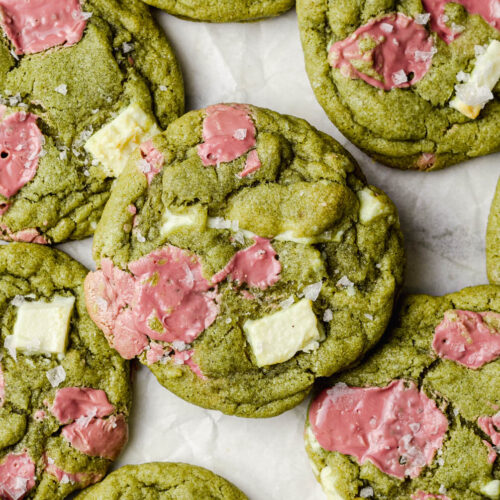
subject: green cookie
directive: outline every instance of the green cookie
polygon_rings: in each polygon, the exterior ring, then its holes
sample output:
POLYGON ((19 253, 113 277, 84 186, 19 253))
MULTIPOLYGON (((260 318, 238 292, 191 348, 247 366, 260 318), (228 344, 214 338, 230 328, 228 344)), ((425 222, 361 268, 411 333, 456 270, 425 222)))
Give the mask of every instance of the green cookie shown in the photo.
POLYGON ((347 152, 336 141, 299 119, 248 105, 218 105, 189 113, 170 125, 166 132, 154 139, 154 148, 141 158, 137 153, 119 179, 98 226, 94 241, 94 257, 100 269, 86 279, 87 309, 113 345, 125 358, 140 357, 166 388, 196 405, 246 417, 270 417, 293 407, 303 400, 317 377, 328 376, 353 363, 378 341, 388 322, 396 293, 401 283, 404 259, 398 216, 393 203, 378 189, 367 185, 364 176, 347 152))
POLYGON ((144 0, 149 4, 164 10, 171 14, 191 20, 213 22, 219 23, 224 22, 231 22, 254 21, 264 18, 277 16, 292 8, 295 4, 295 0, 189 0, 185 1, 173 0, 144 0))
POLYGON ((381 342, 360 365, 332 378, 328 383, 334 386, 320 393, 311 405, 305 431, 306 447, 315 475, 331 498, 346 500, 365 498, 392 500, 422 500, 432 498, 458 500, 498 499, 500 495, 500 466, 497 457, 500 393, 500 287, 491 285, 467 288, 459 292, 440 297, 421 295, 408 296, 402 303, 390 328, 381 342), (395 387, 394 383, 402 383, 407 394, 412 391, 428 402, 425 408, 419 403, 406 404, 400 399, 387 400, 386 413, 381 419, 376 405, 356 401, 356 391, 395 387), (370 445, 369 458, 360 460, 354 448, 339 449, 346 443, 339 443, 340 439, 350 440, 350 424, 359 438, 360 448, 370 445), (362 431, 356 424, 364 417, 372 429, 362 431), (341 419, 331 411, 335 408, 348 411, 341 419), (396 475, 398 467, 405 468, 401 478, 396 475), (349 405, 345 399, 354 396, 349 405), (441 435, 441 442, 436 441, 436 435, 441 435), (328 442, 332 437, 337 443, 328 442))
POLYGON ((138 465, 127 465, 110 474, 104 481, 91 487, 79 494, 77 498, 83 500, 102 500, 127 499, 162 500, 247 500, 246 496, 232 484, 221 477, 206 469, 199 467, 181 463, 161 463, 157 462, 138 465))
POLYGON ((110 348, 104 337, 87 314, 84 301, 83 282, 88 270, 62 252, 35 244, 14 243, 0 247, 0 305, 2 326, 0 336, 0 498, 62 499, 72 492, 100 480, 127 440, 127 422, 131 400, 129 367, 127 363, 110 348))
POLYGON ((82 38, 71 46, 59 45, 36 53, 16 54, 13 42, 7 35, 0 37, 0 99, 6 107, 4 121, 0 123, 0 237, 9 240, 43 243, 56 243, 71 239, 80 239, 93 234, 114 181, 126 157, 136 144, 164 128, 182 113, 184 99, 182 77, 171 47, 145 5, 138 0, 84 0, 81 14, 87 18, 82 38), (32 139, 27 153, 22 138, 13 142, 6 139, 9 120, 17 120, 20 128, 27 115, 32 122, 31 130, 39 139, 32 139), (23 161, 26 172, 18 165, 14 181, 9 176, 7 162, 23 161), (42 142, 42 151, 37 150, 35 140, 42 142))
MULTIPOLYGON (((457 2, 422 0, 375 0, 368 2, 356 2, 345 0, 298 0, 297 9, 307 72, 316 97, 330 119, 347 138, 375 159, 389 166, 404 169, 434 170, 500 150, 500 111, 498 71, 491 68, 497 67, 500 56, 500 32, 494 26, 494 20, 470 14, 457 2), (426 12, 425 5, 437 11, 426 12)), ((481 10, 481 1, 474 8, 481 10)))
POLYGON ((500 179, 496 189, 496 193, 491 207, 488 224, 486 240, 486 251, 488 276, 491 283, 500 284, 500 179))

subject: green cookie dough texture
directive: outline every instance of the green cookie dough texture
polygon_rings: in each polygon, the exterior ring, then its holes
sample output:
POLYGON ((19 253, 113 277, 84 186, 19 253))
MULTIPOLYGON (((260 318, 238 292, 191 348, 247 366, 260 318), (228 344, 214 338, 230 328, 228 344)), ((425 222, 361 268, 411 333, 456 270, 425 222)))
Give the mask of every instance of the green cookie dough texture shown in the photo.
POLYGON ((0 37, 0 100, 12 111, 27 111, 38 116, 37 124, 44 136, 44 156, 40 157, 36 176, 8 201, 0 195, 0 203, 9 202, 10 207, 0 218, 3 238, 10 239, 10 235, 26 229, 36 229, 50 244, 70 239, 79 239, 92 235, 108 198, 113 179, 107 176, 102 167, 83 147, 87 139, 133 102, 138 105, 163 129, 183 112, 184 93, 181 73, 169 43, 144 4, 138 0, 85 0, 82 5, 83 11, 92 13, 80 42, 70 47, 56 47, 40 53, 15 58, 8 37, 0 37))
POLYGON ((146 3, 164 10, 171 14, 184 18, 198 21, 217 22, 228 22, 253 21, 268 17, 277 16, 291 9, 295 4, 295 0, 180 0, 144 0, 146 3))
MULTIPOLYGON (((248 105, 247 109, 256 129, 256 149, 262 166, 252 176, 240 177, 246 154, 231 162, 205 167, 197 153, 197 146, 203 142, 202 127, 207 110, 193 111, 172 123, 164 133, 153 138, 154 146, 164 154, 163 168, 149 186, 140 168, 139 155, 132 159, 119 179, 97 228, 94 240, 94 257, 99 266, 102 258, 110 258, 116 266, 125 270, 128 264, 160 247, 171 245, 191 251, 201 258, 204 276, 208 280, 227 265, 236 252, 253 244, 252 233, 268 239, 279 257, 281 272, 279 281, 265 290, 253 287, 235 287, 226 279, 218 285, 218 317, 193 343, 193 359, 206 379, 199 378, 187 367, 169 362, 152 364, 150 368, 162 385, 183 398, 200 406, 246 417, 267 417, 276 415, 302 402, 317 377, 328 376, 352 364, 377 342, 389 321, 396 293, 402 281, 404 254, 396 207, 378 188, 367 186, 364 176, 349 154, 332 138, 316 130, 304 120, 248 105), (312 284, 320 284, 310 303, 325 338, 310 352, 298 352, 285 362, 259 367, 243 330, 245 321, 259 319, 289 306, 307 294, 305 288, 312 284), (166 232, 171 214, 187 212, 198 214, 189 225, 176 227, 166 232), (209 222, 231 221, 232 229, 221 229, 209 222), (131 214, 130 205, 136 205, 137 215, 131 214)), ((146 364, 145 353, 139 358, 146 364)))
POLYGON ((492 464, 488 460, 488 449, 482 440, 490 440, 477 424, 478 416, 491 416, 497 412, 500 404, 500 358, 475 371, 457 363, 437 357, 431 346, 435 327, 442 321, 445 311, 453 309, 500 312, 500 286, 486 285, 467 288, 459 292, 440 297, 421 295, 408 296, 403 300, 390 328, 372 353, 359 366, 329 380, 332 385, 341 382, 354 387, 384 387, 395 378, 413 381, 430 398, 434 399, 449 421, 449 426, 442 449, 435 456, 430 466, 425 467, 418 478, 401 480, 384 473, 369 461, 360 466, 354 457, 324 450, 316 440, 308 420, 305 433, 306 449, 316 476, 326 491, 334 489, 338 495, 331 498, 342 500, 352 500, 365 496, 360 492, 373 489, 372 499, 408 500, 418 491, 445 495, 452 500, 498 499, 498 495, 487 496, 485 486, 490 484, 490 491, 500 486, 500 465, 498 459, 492 464))
POLYGON ((496 284, 500 284, 500 179, 499 179, 490 212, 486 240, 487 269, 490 282, 496 284))
POLYGON ((446 4, 445 11, 450 21, 466 28, 449 46, 433 32, 434 45, 437 50, 428 73, 417 83, 406 89, 380 90, 359 79, 351 79, 342 75, 339 69, 332 68, 327 60, 329 44, 346 38, 358 28, 372 20, 397 11, 412 17, 425 12, 420 0, 376 0, 365 2, 342 0, 298 0, 297 9, 307 72, 316 97, 330 119, 347 138, 375 159, 389 166, 404 169, 434 170, 500 150, 500 82, 493 90, 494 97, 481 112, 478 118, 471 120, 449 106, 450 99, 454 96, 458 72, 470 72, 476 59, 475 46, 488 44, 493 39, 500 40, 500 33, 477 15, 470 16, 459 4, 446 4))
POLYGON ((161 463, 157 462, 138 465, 127 465, 110 474, 105 480, 83 491, 76 497, 80 500, 102 500, 126 499, 161 500, 247 500, 246 496, 228 481, 208 470, 200 467, 181 463, 161 463))
POLYGON ((0 309, 1 313, 0 356, 5 388, 5 399, 0 409, 0 466, 8 454, 20 454, 27 453, 36 466, 36 484, 24 498, 51 499, 61 499, 85 485, 79 482, 61 481, 45 470, 47 456, 54 461, 53 465, 69 475, 80 475, 98 478, 103 476, 111 464, 111 460, 85 455, 74 448, 60 435, 61 425, 48 408, 53 402, 56 390, 49 382, 47 372, 57 367, 63 367, 66 378, 57 388, 78 386, 104 390, 110 403, 114 406, 116 412, 128 416, 131 400, 129 365, 110 348, 104 336, 96 327, 88 315, 84 301, 83 281, 87 273, 85 268, 62 252, 38 245, 21 243, 0 246, 0 309), (26 297, 25 301, 38 300, 49 301, 56 296, 72 297, 76 299, 71 318, 68 345, 65 356, 18 353, 16 361, 5 346, 6 337, 12 334, 16 316, 15 297, 19 302, 19 296, 26 297), (37 417, 42 409, 46 416, 37 417))

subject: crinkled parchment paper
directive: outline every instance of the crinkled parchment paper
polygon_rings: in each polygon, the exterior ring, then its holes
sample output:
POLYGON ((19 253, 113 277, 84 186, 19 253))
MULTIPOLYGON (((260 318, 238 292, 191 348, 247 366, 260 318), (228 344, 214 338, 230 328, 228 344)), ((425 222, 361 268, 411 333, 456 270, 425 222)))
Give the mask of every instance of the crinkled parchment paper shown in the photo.
MULTIPOLYGON (((353 153, 371 182, 386 191, 398 207, 406 240, 408 259, 406 291, 444 294, 471 285, 486 283, 484 241, 488 210, 500 170, 500 155, 496 154, 434 173, 401 172, 378 165, 346 141, 330 122, 315 99, 305 73, 295 13, 291 12, 281 18, 250 24, 212 25, 185 21, 157 12, 158 18, 175 48, 182 65, 187 88, 187 109, 194 109, 218 102, 247 102, 304 118, 318 128, 336 138, 353 153)), ((279 417, 262 420, 240 419, 201 409, 183 401, 162 388, 146 367, 136 373, 130 443, 115 466, 158 460, 187 462, 204 466, 234 482, 253 500, 304 500, 323 499, 324 495, 313 477, 303 446, 302 431, 307 407, 306 403, 279 417)), ((94 267, 91 256, 91 239, 59 246, 89 267, 94 267)))

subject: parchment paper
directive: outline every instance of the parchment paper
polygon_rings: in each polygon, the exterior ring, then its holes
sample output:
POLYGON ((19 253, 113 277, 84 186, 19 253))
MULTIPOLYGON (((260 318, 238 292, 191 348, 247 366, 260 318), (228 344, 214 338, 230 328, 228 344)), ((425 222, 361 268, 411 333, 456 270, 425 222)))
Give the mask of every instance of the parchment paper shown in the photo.
MULTIPOLYGON (((314 97, 305 73, 295 12, 291 12, 279 18, 251 24, 211 25, 180 20, 157 11, 156 15, 176 50, 184 72, 187 94, 187 109, 195 109, 219 102, 247 102, 304 118, 318 128, 336 138, 356 157, 371 183, 385 190, 398 207, 406 240, 408 263, 405 291, 444 294, 471 285, 486 283, 484 238, 489 208, 500 169, 500 153, 434 173, 400 172, 377 164, 346 141, 329 121, 314 97)), ((182 461, 206 467, 234 482, 253 500, 311 500, 325 498, 309 467, 303 444, 302 433, 307 403, 279 417, 262 420, 248 420, 223 415, 219 412, 204 410, 183 401, 160 386, 147 368, 141 367, 135 379, 130 442, 115 466, 152 461, 182 461)), ((89 267, 94 268, 91 256, 91 239, 59 246, 89 267)))

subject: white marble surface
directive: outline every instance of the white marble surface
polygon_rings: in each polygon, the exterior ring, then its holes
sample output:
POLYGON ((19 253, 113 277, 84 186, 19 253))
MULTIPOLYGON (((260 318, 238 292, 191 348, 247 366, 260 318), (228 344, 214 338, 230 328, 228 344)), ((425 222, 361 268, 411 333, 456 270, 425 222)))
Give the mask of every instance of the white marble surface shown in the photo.
MULTIPOLYGON (((314 97, 305 73, 295 13, 291 12, 277 19, 252 24, 213 25, 184 21, 156 12, 181 61, 187 88, 187 110, 225 101, 247 102, 304 118, 316 127, 338 139, 357 159, 371 182, 386 191, 398 207, 405 236, 408 256, 406 291, 443 294, 471 285, 486 283, 484 237, 489 207, 500 170, 500 153, 435 173, 401 172, 378 165, 346 141, 329 121, 314 97)), ((325 498, 311 472, 303 446, 302 434, 306 403, 279 417, 263 420, 249 420, 226 416, 219 412, 203 410, 185 402, 161 387, 146 368, 141 367, 135 381, 130 443, 115 466, 156 460, 182 461, 205 466, 233 481, 253 500, 310 500, 325 498)), ((91 256, 91 240, 59 246, 89 267, 94 267, 91 256)))

